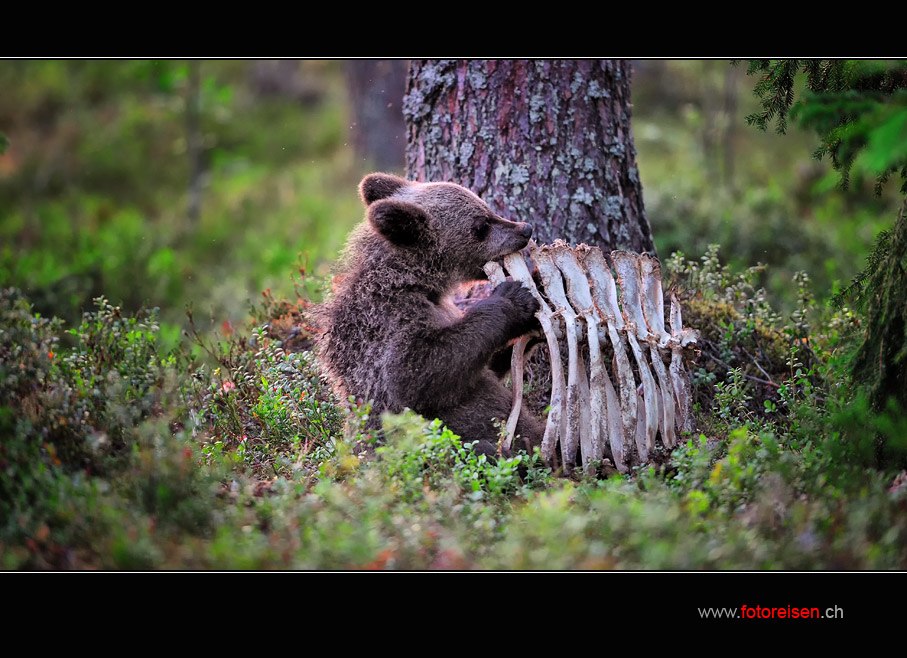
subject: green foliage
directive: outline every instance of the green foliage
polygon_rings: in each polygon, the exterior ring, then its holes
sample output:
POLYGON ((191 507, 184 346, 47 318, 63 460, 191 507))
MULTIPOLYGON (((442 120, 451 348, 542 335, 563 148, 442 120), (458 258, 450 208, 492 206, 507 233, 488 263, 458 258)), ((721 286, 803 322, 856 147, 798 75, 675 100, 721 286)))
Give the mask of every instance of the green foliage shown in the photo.
MULTIPOLYGON (((749 414, 748 408, 751 397, 748 393, 746 384, 741 368, 735 368, 728 372, 728 380, 715 384, 716 393, 715 400, 717 407, 716 413, 719 419, 733 423, 739 419, 746 419, 749 414)), ((764 402, 771 404, 770 399, 764 402)))
POLYGON ((69 333, 77 339, 73 347, 61 346, 62 321, 37 316, 22 295, 11 289, 0 292, 0 432, 5 437, 0 447, 0 543, 8 547, 3 567, 57 568, 104 564, 129 568, 148 567, 153 561, 133 561, 142 544, 129 541, 137 523, 147 529, 159 520, 164 532, 201 531, 210 522, 212 476, 197 469, 194 450, 179 433, 173 435, 160 413, 176 404, 176 360, 160 356, 156 349, 158 329, 155 310, 128 317, 101 298, 95 311, 86 313, 80 326, 69 333))
MULTIPOLYGON (((642 467, 631 477, 553 479, 536 454, 492 461, 475 453, 437 421, 428 422, 411 413, 383 418, 383 445, 372 451, 360 427, 369 409, 357 409, 350 436, 342 437, 340 409, 324 389, 310 353, 285 353, 274 334, 282 324, 275 319, 247 335, 241 331, 198 349, 218 363, 213 370, 186 360, 155 357, 153 314, 130 318, 104 302, 77 328, 78 346, 60 346, 61 322, 36 317, 21 296, 7 292, 2 325, 0 428, 8 438, 0 447, 0 540, 5 568, 331 568, 335 569, 594 568, 672 569, 685 568, 907 568, 905 486, 891 474, 868 469, 880 447, 875 435, 888 437, 881 449, 903 449, 904 426, 898 417, 874 414, 866 401, 854 404, 832 370, 827 387, 814 387, 795 340, 784 365, 789 374, 771 414, 756 414, 745 368, 739 364, 719 390, 714 407, 721 412, 704 434, 688 437, 664 465, 642 467), (114 375, 106 386, 106 404, 91 403, 81 452, 63 451, 60 436, 45 431, 45 421, 67 409, 65 397, 49 397, 46 390, 91 390, 88 384, 100 364, 114 375), (91 440, 100 430, 120 443, 91 440)), ((702 293, 721 309, 746 308, 755 292, 739 284, 747 277, 719 266, 716 251, 697 262, 696 277, 720 286, 702 293)), ((255 322, 296 307, 266 297, 255 322)), ((758 335, 767 310, 747 335, 758 335)))
POLYGON ((203 453, 212 459, 232 450, 237 460, 260 476, 287 475, 299 471, 312 475, 334 451, 336 437, 341 434, 343 419, 336 399, 322 381, 312 352, 290 353, 283 351, 281 342, 270 337, 265 326, 253 330, 251 341, 234 335, 216 345, 210 345, 195 331, 195 340, 220 364, 210 374, 204 364, 196 369, 186 387, 193 434, 204 434, 203 453))
POLYGON ((907 201, 905 201, 892 232, 881 238, 864 273, 845 292, 855 299, 857 306, 865 311, 867 321, 859 347, 853 361, 853 374, 856 380, 868 386, 871 401, 877 410, 884 410, 890 398, 898 408, 907 409, 907 268, 907 201))
POLYGON ((478 455, 471 450, 471 443, 461 443, 458 437, 436 420, 431 423, 418 435, 413 430, 413 418, 405 416, 389 417, 384 422, 387 445, 377 449, 384 473, 393 492, 406 501, 420 500, 427 489, 435 489, 449 480, 471 501, 486 501, 499 504, 508 501, 510 496, 519 493, 526 496, 531 487, 544 482, 546 472, 537 453, 532 456, 522 453, 510 458, 500 457, 494 463, 484 455, 478 455), (519 474, 521 466, 530 474, 524 484, 519 474))
POLYGON ((820 307, 812 297, 809 278, 803 273, 795 274, 797 306, 786 316, 772 305, 764 289, 756 286, 765 266, 759 265, 738 271, 720 262, 718 245, 711 245, 706 254, 697 261, 686 260, 682 253, 674 253, 665 263, 668 280, 682 293, 684 324, 700 330, 700 358, 693 369, 694 399, 699 408, 708 411, 701 418, 701 427, 724 433, 739 426, 776 431, 798 421, 793 411, 797 403, 823 394, 829 384, 826 364, 840 348, 842 337, 856 331, 855 319, 848 309, 835 310, 820 307))
POLYGON ((890 226, 889 214, 899 203, 889 186, 882 197, 859 197, 843 193, 837 184, 839 176, 809 157, 816 145, 813 135, 792 122, 785 138, 746 128, 744 117, 761 109, 743 70, 725 62, 674 62, 634 70, 634 134, 647 211, 660 255, 676 252, 703 254, 713 242, 722 244, 722 261, 741 271, 759 262, 767 266, 756 279, 778 309, 789 313, 798 303, 790 282, 795 272, 807 271, 816 291, 831 290, 837 281, 849 281, 860 269, 878 231, 890 226))
MULTIPOLYGON (((893 172, 899 171, 902 179, 901 194, 907 192, 907 62, 851 61, 846 60, 772 61, 763 60, 750 63, 749 73, 765 72, 755 91, 763 100, 763 111, 750 117, 751 122, 763 129, 773 117, 777 118, 779 132, 784 132, 784 119, 788 112, 803 125, 817 131, 821 141, 815 157, 829 156, 835 169, 840 172, 842 186, 846 188, 852 173, 876 177, 876 195, 893 172), (807 77, 808 93, 794 106, 794 72, 801 66, 807 77)), ((851 365, 852 379, 868 388, 868 396, 876 412, 890 413, 907 407, 907 350, 903 346, 907 337, 907 280, 904 275, 907 252, 907 214, 904 205, 892 230, 880 232, 866 266, 833 301, 841 308, 849 301, 866 314, 866 323, 851 365)), ((900 452, 896 446, 887 446, 881 436, 882 453, 900 452)))
MULTIPOLYGON (((846 187, 853 172, 875 176, 877 195, 893 172, 899 171, 902 179, 901 194, 907 192, 907 62, 850 61, 846 60, 770 61, 750 62, 749 73, 765 72, 754 91, 763 100, 763 111, 747 119, 764 130, 773 117, 778 120, 778 132, 784 132, 784 118, 788 113, 819 134, 821 143, 814 155, 818 158, 829 156, 835 169, 840 171, 842 186, 846 187), (807 75, 808 93, 794 106, 794 73, 801 67, 807 75)), ((882 411, 891 398, 899 408, 907 408, 907 350, 903 346, 907 337, 907 279, 903 276, 907 251, 907 217, 903 206, 892 230, 880 233, 866 266, 834 300, 840 308, 849 300, 867 314, 867 323, 851 368, 854 379, 868 386, 870 400, 877 411, 882 411)))
POLYGON ((762 74, 753 91, 761 99, 762 111, 747 116, 747 122, 764 130, 774 119, 777 133, 786 133, 788 115, 819 134, 820 144, 814 154, 817 159, 829 156, 835 169, 840 172, 842 185, 846 187, 855 164, 857 173, 875 176, 878 193, 892 172, 900 171, 903 182, 901 192, 907 192, 907 66, 905 61, 819 60, 755 60, 750 62, 747 74, 762 74), (808 92, 795 104, 795 84, 799 71, 805 73, 808 92))
POLYGON ((172 358, 161 358, 156 349, 157 332, 156 311, 145 312, 135 317, 127 317, 101 297, 97 300, 98 310, 85 313, 81 327, 70 331, 77 341, 75 347, 69 350, 58 347, 62 322, 56 319, 49 321, 33 314, 30 305, 17 291, 9 289, 0 293, 0 328, 0 373, 3 389, 0 393, 0 404, 21 407, 15 423, 19 434, 48 447, 50 461, 74 468, 87 468, 103 472, 108 466, 108 458, 120 458, 131 441, 134 426, 158 408, 174 363, 172 358))
MULTIPOLYGON (((748 116, 747 121, 750 125, 754 125, 764 131, 773 119, 777 120, 776 129, 779 134, 785 134, 787 127, 787 115, 793 103, 793 89, 795 78, 798 68, 799 60, 779 60, 773 64, 770 60, 755 60, 750 63, 747 73, 751 75, 764 70, 766 74, 757 82, 754 93, 761 98, 762 111, 748 116)), ((830 72, 837 72, 837 68, 831 67, 830 72)))

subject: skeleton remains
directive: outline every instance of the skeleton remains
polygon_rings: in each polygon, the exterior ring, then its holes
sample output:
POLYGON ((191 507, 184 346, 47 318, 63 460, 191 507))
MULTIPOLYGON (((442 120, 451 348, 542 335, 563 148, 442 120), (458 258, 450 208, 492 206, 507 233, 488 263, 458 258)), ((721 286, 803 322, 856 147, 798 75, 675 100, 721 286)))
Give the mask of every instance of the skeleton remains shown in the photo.
MULTIPOLYGON (((690 429, 691 391, 684 356, 692 356, 699 331, 682 327, 681 309, 676 293, 671 292, 670 332, 666 330, 660 263, 654 257, 613 250, 610 255, 617 281, 600 248, 583 245, 572 248, 559 239, 552 245, 538 246, 530 242, 530 255, 538 268, 543 288, 540 292, 521 253, 506 255, 502 265, 491 261, 484 268, 494 286, 504 281, 507 275, 528 287, 542 306, 537 314, 550 354, 552 387, 550 408, 541 449, 543 458, 552 465, 558 444, 567 471, 580 453, 584 469, 609 456, 620 472, 627 473, 632 466, 649 461, 655 449, 657 436, 668 450, 677 443, 678 433, 690 429), (559 341, 566 339, 568 360, 565 382, 559 341)), ((506 426, 505 450, 510 449, 522 403, 524 355, 530 336, 523 336, 513 348, 511 372, 515 402, 506 426)))

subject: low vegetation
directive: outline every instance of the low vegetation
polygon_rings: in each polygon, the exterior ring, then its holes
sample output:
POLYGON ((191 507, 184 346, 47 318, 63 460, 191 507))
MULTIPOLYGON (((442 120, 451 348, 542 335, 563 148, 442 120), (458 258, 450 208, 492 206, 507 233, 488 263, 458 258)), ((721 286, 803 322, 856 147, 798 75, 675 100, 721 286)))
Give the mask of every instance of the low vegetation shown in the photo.
POLYGON ((304 297, 291 304, 265 297, 248 329, 215 341, 190 330, 183 349, 162 356, 155 310, 129 316, 100 297, 78 327, 67 330, 59 320, 39 317, 20 293, 7 289, 0 298, 0 419, 6 439, 0 448, 0 539, 5 568, 371 568, 874 569, 907 568, 906 423, 898 413, 878 414, 843 380, 844 337, 857 326, 851 312, 818 307, 804 294, 799 310, 784 322, 749 281, 754 271, 735 274, 719 264, 714 249, 695 263, 676 255, 669 263, 705 336, 703 355, 698 371, 698 427, 664 463, 604 479, 556 478, 535 454, 489 462, 440 425, 411 414, 384 418, 386 441, 380 447, 360 429, 369 410, 336 400, 321 381, 312 352, 283 350, 284 340, 296 339, 285 318, 306 310, 304 297))

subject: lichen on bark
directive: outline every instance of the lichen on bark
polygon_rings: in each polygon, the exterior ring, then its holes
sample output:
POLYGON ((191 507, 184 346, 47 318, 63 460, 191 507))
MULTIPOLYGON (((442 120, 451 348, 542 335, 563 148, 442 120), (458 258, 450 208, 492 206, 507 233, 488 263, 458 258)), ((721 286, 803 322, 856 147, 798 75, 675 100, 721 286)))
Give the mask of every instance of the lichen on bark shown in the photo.
POLYGON ((606 249, 627 249, 656 255, 636 167, 630 116, 630 64, 625 61, 597 60, 534 60, 524 61, 470 60, 412 60, 403 111, 407 122, 407 175, 414 180, 454 181, 475 191, 497 212, 511 219, 533 223, 538 242, 550 243, 559 238, 574 244, 585 242, 606 249))

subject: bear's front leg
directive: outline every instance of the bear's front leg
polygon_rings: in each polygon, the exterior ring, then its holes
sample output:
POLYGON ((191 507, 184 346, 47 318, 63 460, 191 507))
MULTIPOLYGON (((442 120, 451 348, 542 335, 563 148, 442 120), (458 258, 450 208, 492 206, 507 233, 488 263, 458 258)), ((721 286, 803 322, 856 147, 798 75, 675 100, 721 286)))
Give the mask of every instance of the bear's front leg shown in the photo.
POLYGON ((508 340, 541 328, 535 315, 540 309, 539 304, 528 288, 518 281, 508 280, 498 285, 494 290, 489 298, 480 302, 477 306, 488 303, 494 303, 497 299, 506 308, 505 312, 510 322, 510 329, 513 334, 508 340), (509 301, 509 306, 505 303, 509 301))
POLYGON ((392 394, 401 404, 415 409, 434 410, 448 409, 456 406, 472 393, 495 352, 506 346, 509 341, 537 328, 538 324, 535 314, 539 307, 531 293, 518 282, 508 281, 498 286, 490 297, 473 306, 458 320, 446 326, 427 328, 410 337, 410 342, 397 352, 404 370, 413 369, 420 373, 418 378, 401 378, 391 384, 395 389, 392 394))
POLYGON ((455 368, 447 367, 451 372, 466 373, 476 373, 489 365, 496 374, 504 375, 509 367, 510 352, 505 348, 510 341, 538 329, 539 323, 535 315, 539 308, 539 304, 528 289, 517 281, 505 281, 496 287, 491 296, 475 305, 457 322, 441 330, 442 341, 457 341, 463 349, 459 353, 455 368))

